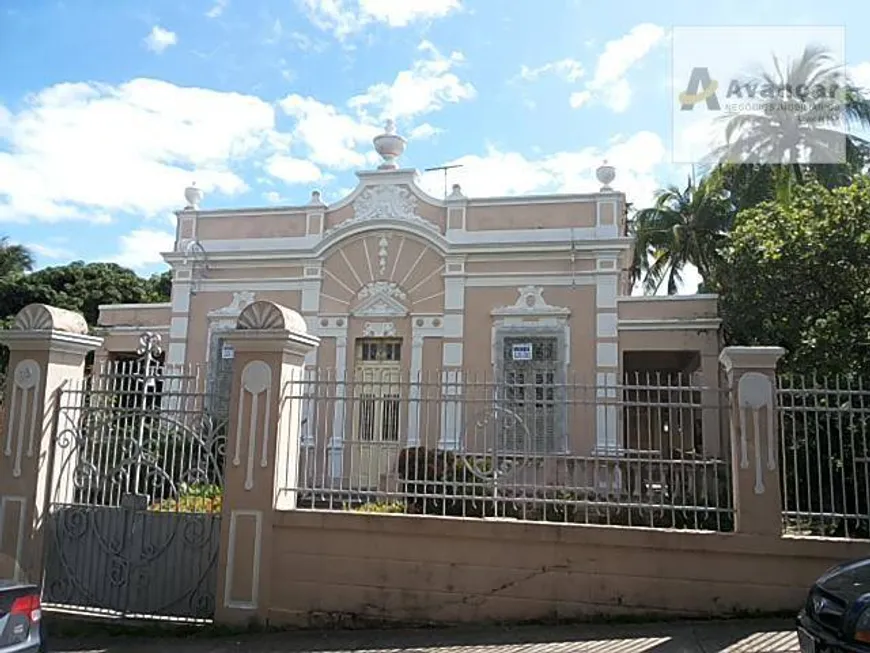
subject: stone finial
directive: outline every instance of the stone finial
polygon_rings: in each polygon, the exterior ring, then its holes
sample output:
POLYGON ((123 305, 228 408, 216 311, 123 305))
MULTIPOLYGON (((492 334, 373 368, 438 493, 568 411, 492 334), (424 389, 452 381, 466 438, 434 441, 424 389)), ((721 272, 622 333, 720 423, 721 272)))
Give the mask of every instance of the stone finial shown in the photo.
POLYGON ((186 203, 185 210, 198 210, 200 204, 204 198, 204 194, 202 190, 196 186, 195 181, 193 184, 185 189, 185 197, 186 203))
POLYGON ((451 193, 448 197, 448 199, 464 199, 465 197, 462 192, 460 184, 456 183, 452 185, 452 189, 451 193))
POLYGON ((325 204, 322 200, 321 191, 317 190, 313 190, 309 201, 309 205, 316 206, 322 206, 325 204))
POLYGON ((13 321, 12 330, 21 331, 61 331, 78 335, 87 335, 89 330, 85 319, 80 313, 43 304, 35 303, 26 306, 17 314, 13 321))
POLYGON ((395 123, 392 119, 388 119, 385 124, 384 128, 384 132, 373 139, 373 143, 376 151, 382 158, 384 162, 377 168, 380 170, 395 170, 399 167, 396 161, 403 153, 407 143, 406 139, 396 133, 395 123))
POLYGON ((610 185, 615 180, 615 168, 611 165, 608 164, 607 160, 604 160, 601 166, 596 169, 596 175, 597 179, 602 185, 601 192, 608 192, 613 190, 610 185))

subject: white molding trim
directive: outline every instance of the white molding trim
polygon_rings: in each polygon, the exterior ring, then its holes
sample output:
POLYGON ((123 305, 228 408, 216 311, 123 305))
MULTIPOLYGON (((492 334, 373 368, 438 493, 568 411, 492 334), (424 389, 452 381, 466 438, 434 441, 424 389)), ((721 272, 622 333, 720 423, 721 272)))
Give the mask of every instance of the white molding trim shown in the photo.
POLYGON ((163 303, 138 303, 116 304, 103 304, 98 306, 98 311, 112 311, 135 310, 164 310, 172 307, 171 302, 165 302, 163 303))
MULTIPOLYGON (((595 274, 578 273, 574 280, 568 275, 539 276, 524 274, 515 274, 495 275, 483 274, 479 276, 470 276, 464 279, 464 288, 483 287, 506 287, 523 285, 533 279, 537 285, 559 287, 587 285, 592 285, 596 283, 595 274)), ((238 292, 248 290, 255 292, 286 291, 304 291, 307 280, 222 279, 209 281, 204 279, 198 292, 238 292)))
POLYGON ((170 339, 179 340, 185 340, 187 336, 187 332, 189 323, 189 318, 185 315, 181 316, 172 316, 169 329, 169 335, 170 339))
POLYGON ((686 318, 684 319, 647 319, 629 320, 619 319, 617 326, 618 330, 623 331, 660 331, 683 330, 718 330, 722 323, 722 319, 718 318, 686 318))
POLYGON ((232 609, 249 610, 257 610, 259 601, 260 569, 261 565, 262 547, 263 512, 258 510, 232 510, 230 515, 229 536, 229 546, 228 550, 226 574, 224 586, 224 607, 232 609), (252 561, 251 601, 231 601, 232 588, 236 559, 236 550, 238 521, 239 517, 253 517, 255 526, 254 539, 254 553, 252 561))
POLYGON ((491 316, 500 317, 521 316, 554 317, 567 319, 571 312, 570 308, 551 305, 543 298, 544 287, 533 285, 524 285, 517 288, 519 295, 514 305, 496 307, 489 312, 491 316))
POLYGON ((365 322, 363 329, 363 337, 383 338, 396 336, 397 332, 395 323, 391 321, 387 321, 385 322, 365 322))
POLYGON ((719 295, 714 293, 705 293, 701 294, 681 295, 638 295, 622 296, 617 299, 621 302, 668 302, 683 301, 706 300, 718 300, 719 295))
POLYGON ((452 367, 461 368, 463 364, 464 346, 462 342, 447 342, 442 344, 442 365, 445 367, 452 367))
MULTIPOLYGON (((208 255, 210 263, 225 260, 255 260, 259 262, 269 259, 285 261, 322 256, 325 251, 341 241, 359 234, 388 229, 419 237, 446 255, 459 255, 475 253, 479 251, 497 253, 506 249, 519 252, 540 250, 571 251, 572 233, 570 228, 465 231, 451 229, 446 237, 435 229, 419 226, 413 222, 377 218, 360 222, 356 222, 337 232, 332 232, 327 236, 316 235, 295 237, 202 240, 200 244, 208 255)), ((631 248, 633 239, 615 234, 599 235, 593 226, 573 229, 574 251, 598 252, 602 249, 626 250, 631 248)), ((162 252, 162 257, 170 264, 181 262, 185 254, 177 252, 162 252)))
MULTIPOLYGON (((522 274, 507 276, 491 276, 471 277, 466 279, 466 287, 473 288, 515 287, 526 285, 530 280, 529 275, 522 274)), ((550 287, 565 287, 585 285, 594 285, 596 281, 594 275, 582 276, 572 279, 570 274, 563 274, 558 276, 543 276, 534 278, 535 285, 550 287)))
POLYGON ((343 382, 347 377, 348 320, 344 319, 344 330, 342 334, 335 336, 335 359, 336 379, 340 382, 336 385, 335 394, 335 403, 333 411, 333 431, 328 443, 328 454, 332 480, 342 479, 346 418, 346 392, 347 384, 343 382))
POLYGON ((609 312, 599 311, 596 316, 596 339, 609 338, 618 338, 618 314, 615 312, 609 312))
POLYGON ((441 414, 441 430, 438 447, 445 450, 455 450, 459 448, 464 427, 462 420, 463 410, 463 375, 461 370, 443 370, 441 376, 442 391, 441 414))
POLYGON ((168 324, 162 325, 121 325, 99 326, 98 329, 109 335, 141 334, 145 331, 149 331, 168 336, 172 327, 168 324))

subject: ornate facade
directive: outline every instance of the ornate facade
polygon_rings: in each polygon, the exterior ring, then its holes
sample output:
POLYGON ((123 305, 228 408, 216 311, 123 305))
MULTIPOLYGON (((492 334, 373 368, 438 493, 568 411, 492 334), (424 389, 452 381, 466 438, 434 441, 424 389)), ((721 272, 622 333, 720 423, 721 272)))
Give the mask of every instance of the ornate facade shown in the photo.
MULTIPOLYGON (((187 189, 188 207, 178 212, 175 249, 163 256, 174 272, 171 304, 101 307, 101 322, 106 334, 103 357, 134 350, 136 340, 144 328, 163 334, 167 364, 205 364, 218 390, 231 369, 233 350, 222 341, 244 307, 257 300, 270 300, 298 311, 322 342, 307 364, 341 378, 365 373, 436 381, 446 397, 467 395, 473 378, 503 381, 520 377, 544 387, 543 396, 583 383, 594 389, 588 406, 554 400, 541 432, 542 446, 553 452, 617 451, 629 445, 614 406, 594 398, 609 397, 630 373, 641 372, 700 374, 707 385, 718 387, 719 325, 716 296, 631 297, 627 272, 633 241, 627 236, 625 195, 611 188, 615 170, 607 165, 597 170, 601 191, 589 194, 468 198, 457 184, 444 200, 427 195, 417 184, 417 171, 396 166, 405 142, 390 130, 374 143, 386 162, 377 170, 357 173, 359 186, 343 200, 327 207, 316 190, 307 205, 277 208, 203 209, 199 190, 187 189)), ((425 414, 426 403, 411 400, 397 427, 406 442, 438 441, 444 447, 457 446, 460 404, 442 400, 435 418, 425 414)))

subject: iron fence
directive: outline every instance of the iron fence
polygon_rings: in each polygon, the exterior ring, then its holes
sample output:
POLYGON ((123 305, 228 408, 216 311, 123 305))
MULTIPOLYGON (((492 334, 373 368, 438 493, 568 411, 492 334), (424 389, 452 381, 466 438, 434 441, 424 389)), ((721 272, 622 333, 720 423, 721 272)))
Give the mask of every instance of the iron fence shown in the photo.
POLYGON ((100 364, 84 378, 67 383, 57 395, 52 472, 47 491, 49 510, 44 526, 46 544, 43 589, 43 605, 53 608, 137 618, 208 621, 215 609, 226 421, 209 414, 205 380, 198 367, 164 365, 159 361, 160 337, 150 332, 142 335, 138 358, 100 364))
POLYGON ((281 488, 297 494, 300 508, 385 512, 715 530, 732 530, 733 518, 726 397, 722 390, 700 384, 696 378, 677 374, 635 374, 612 383, 557 382, 549 375, 533 373, 507 379, 469 372, 425 372, 415 379, 397 371, 379 369, 345 376, 329 370, 310 370, 289 394, 302 405, 301 466, 297 484, 281 488))
POLYGON ((822 379, 811 376, 779 376, 777 384, 779 425, 781 442, 783 519, 785 532, 793 534, 857 538, 870 538, 870 449, 867 444, 870 433, 870 388, 863 379, 850 376, 822 379))

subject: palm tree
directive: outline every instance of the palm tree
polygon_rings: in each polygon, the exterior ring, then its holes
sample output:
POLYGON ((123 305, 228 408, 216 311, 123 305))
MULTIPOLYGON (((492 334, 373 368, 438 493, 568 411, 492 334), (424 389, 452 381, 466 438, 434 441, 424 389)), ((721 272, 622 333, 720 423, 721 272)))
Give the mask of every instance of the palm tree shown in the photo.
POLYGON ((716 177, 706 177, 697 183, 690 177, 684 189, 672 185, 658 192, 653 207, 637 211, 632 221, 631 229, 635 242, 631 272, 632 283, 642 282, 644 294, 655 294, 666 283, 667 294, 676 294, 685 266, 692 263, 703 278, 707 278, 713 268, 721 242, 726 236, 734 211, 728 196, 723 190, 716 177))
POLYGON ((32 252, 24 246, 19 244, 11 244, 9 237, 0 237, 0 278, 5 278, 21 274, 32 271, 35 261, 32 252))
POLYGON ((726 144, 712 153, 711 160, 718 163, 729 162, 781 166, 774 173, 777 186, 782 189, 811 177, 830 187, 848 184, 856 173, 862 173, 870 158, 870 142, 847 131, 853 126, 870 127, 870 100, 862 89, 855 86, 825 48, 810 45, 798 59, 785 66, 774 56, 773 71, 761 71, 756 77, 745 80, 744 85, 775 91, 776 95, 761 114, 741 114, 725 117, 726 144), (837 92, 819 98, 813 91, 820 89, 837 92), (808 165, 802 152, 809 152, 816 165, 808 165), (811 89, 808 97, 795 89, 811 89), (845 132, 838 129, 841 119, 846 128, 845 132))

